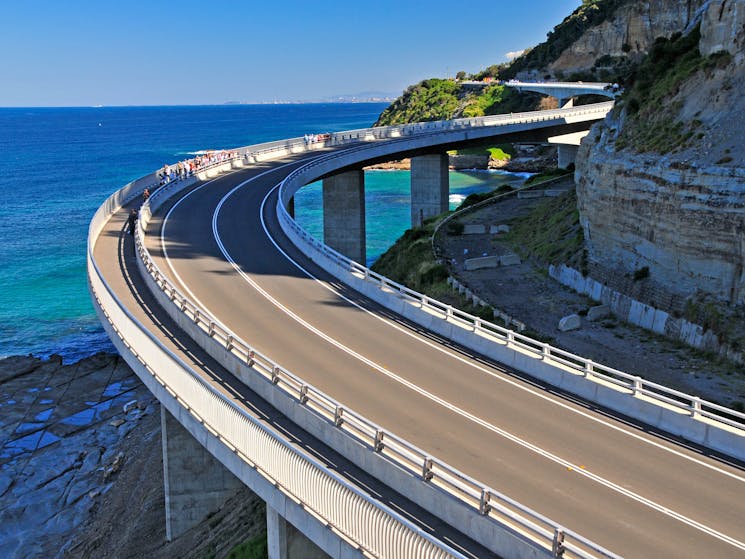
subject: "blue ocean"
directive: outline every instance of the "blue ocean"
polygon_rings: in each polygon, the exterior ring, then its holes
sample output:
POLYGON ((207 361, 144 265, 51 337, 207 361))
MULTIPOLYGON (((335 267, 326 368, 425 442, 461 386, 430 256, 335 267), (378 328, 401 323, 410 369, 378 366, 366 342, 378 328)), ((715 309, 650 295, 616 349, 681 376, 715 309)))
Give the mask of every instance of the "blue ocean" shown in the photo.
MULTIPOLYGON (((313 133, 321 133, 371 126, 386 104, 308 104, 304 105, 239 105, 174 107, 0 108, 0 189, 4 194, 0 214, 0 357, 31 353, 44 357, 56 352, 71 362, 101 350, 113 350, 94 313, 86 286, 85 250, 88 224, 94 212, 108 195, 131 180, 201 150, 233 147, 313 133)), ((409 227, 408 171, 370 171, 366 173, 367 259, 370 264, 409 227)), ((525 176, 504 173, 452 172, 451 177, 451 207, 456 205, 468 194, 492 189, 502 184, 520 184, 525 176)), ((322 231, 320 185, 311 185, 298 194, 295 211, 302 224, 316 235, 322 231)))

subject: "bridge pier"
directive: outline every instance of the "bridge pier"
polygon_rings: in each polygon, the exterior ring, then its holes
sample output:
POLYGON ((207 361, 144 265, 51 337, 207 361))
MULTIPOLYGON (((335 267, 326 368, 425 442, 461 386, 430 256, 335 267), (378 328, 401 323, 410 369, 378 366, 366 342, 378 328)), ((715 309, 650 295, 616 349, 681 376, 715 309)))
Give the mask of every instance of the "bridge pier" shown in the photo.
POLYGON ((364 171, 360 169, 337 174, 323 179, 322 184, 323 212, 323 231, 325 244, 358 263, 365 264, 366 260, 365 229, 364 171))
POLYGON ((571 165, 575 163, 578 150, 578 145, 558 144, 558 167, 561 169, 567 169, 571 165))
POLYGON ((179 422, 165 407, 161 405, 162 445, 165 494, 166 528, 166 540, 172 541, 216 511, 243 486, 242 482, 217 460, 179 422))
POLYGON ((449 207, 449 183, 448 158, 447 154, 432 154, 411 157, 411 227, 421 226, 425 219, 444 213, 449 207))
POLYGON ((574 107, 574 97, 569 97, 567 98, 557 98, 558 104, 558 108, 570 108, 574 107))
POLYGON ((267 502, 266 510, 267 516, 267 546, 269 559, 326 559, 330 557, 283 517, 283 516, 267 502))

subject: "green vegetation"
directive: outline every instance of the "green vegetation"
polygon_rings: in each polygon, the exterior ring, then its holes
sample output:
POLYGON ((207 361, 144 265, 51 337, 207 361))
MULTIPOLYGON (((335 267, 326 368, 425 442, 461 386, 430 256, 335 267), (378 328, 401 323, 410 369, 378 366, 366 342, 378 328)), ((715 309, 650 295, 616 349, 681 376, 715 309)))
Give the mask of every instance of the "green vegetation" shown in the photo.
POLYGON ((514 155, 514 150, 510 147, 511 151, 507 151, 502 147, 498 147, 490 148, 486 151, 488 151, 492 160, 505 161, 511 159, 514 155))
POLYGON ((705 330, 709 330, 715 334, 720 342, 728 345, 735 350, 740 351, 745 349, 745 310, 741 307, 733 307, 706 296, 698 296, 688 300, 683 313, 683 317, 690 322, 701 325, 705 330))
POLYGON ((410 87, 391 105, 383 111, 378 120, 376 126, 448 119, 452 118, 460 104, 458 97, 461 87, 454 81, 438 79, 428 79, 410 87))
POLYGON ((672 100, 687 79, 696 73, 724 66, 729 62, 730 54, 718 53, 706 58, 702 57, 698 49, 700 31, 698 27, 685 36, 678 33, 668 38, 658 38, 646 58, 631 78, 632 86, 627 89, 622 106, 626 111, 628 120, 616 141, 616 150, 632 147, 636 152, 654 152, 662 154, 679 151, 705 136, 700 130, 701 122, 695 119, 686 122, 678 120, 681 102, 672 100))
POLYGON ((570 191, 563 195, 555 198, 549 198, 539 204, 528 214, 510 222, 511 229, 505 238, 521 256, 534 259, 544 264, 566 263, 583 269, 584 253, 584 237, 579 221, 576 192, 570 191))
MULTIPOLYGON (((455 211, 461 210, 467 207, 484 201, 492 198, 512 191, 512 188, 508 185, 503 185, 489 192, 479 193, 475 193, 468 195, 455 211)), ((451 221, 448 225, 455 223, 451 221)))
POLYGON ((249 540, 231 549, 227 556, 227 559, 268 559, 267 539, 266 532, 249 540))
POLYGON ((512 144, 504 143, 492 147, 484 148, 468 148, 456 150, 451 150, 447 152, 450 155, 482 155, 489 154, 490 158, 494 160, 508 160, 515 156, 516 152, 512 144))
POLYGON ((452 80, 429 79, 409 87, 396 101, 383 111, 374 126, 380 126, 468 117, 473 117, 536 110, 539 106, 542 97, 538 94, 520 93, 503 85, 493 85, 480 90, 467 88, 452 80))
MULTIPOLYGON (((489 306, 475 306, 463 296, 453 291, 447 283, 448 271, 444 265, 435 260, 431 245, 431 241, 435 225, 444 216, 439 216, 425 221, 424 227, 407 230, 401 238, 378 259, 372 267, 373 270, 403 285, 458 308, 463 311, 486 320, 493 321, 493 308, 489 306)), ((449 222, 462 232, 463 226, 460 222, 449 222)))
POLYGON ((424 226, 407 230, 388 251, 381 256, 372 267, 373 270, 395 281, 418 291, 423 292, 434 284, 444 283, 448 275, 447 268, 435 261, 431 245, 431 240, 438 217, 425 220, 424 226))
POLYGON ((644 267, 638 269, 634 271, 633 276, 633 280, 636 281, 640 281, 640 280, 648 278, 650 274, 650 271, 648 266, 644 266, 644 267))

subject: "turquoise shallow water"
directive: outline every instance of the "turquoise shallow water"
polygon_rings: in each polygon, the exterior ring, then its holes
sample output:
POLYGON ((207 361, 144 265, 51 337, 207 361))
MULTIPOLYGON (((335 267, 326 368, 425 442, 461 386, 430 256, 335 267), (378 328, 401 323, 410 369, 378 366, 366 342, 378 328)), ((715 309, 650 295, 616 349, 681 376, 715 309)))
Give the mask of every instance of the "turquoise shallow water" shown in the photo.
MULTIPOLYGON (((366 235, 366 255, 367 265, 371 264, 393 244, 410 226, 410 199, 409 172, 397 170, 374 170, 365 172, 366 235)), ((450 210, 455 209, 469 194, 487 191, 506 184, 520 186, 528 175, 494 171, 475 171, 450 171, 450 210)), ((296 220, 317 238, 322 239, 323 224, 321 182, 308 185, 297 193, 295 205, 296 220)))
MULTIPOLYGON (((254 105, 250 106, 63 108, 0 109, 0 191, 4 194, 0 207, 0 339, 0 356, 31 353, 44 356, 55 352, 72 361, 101 350, 113 350, 94 313, 87 290, 85 266, 85 246, 88 224, 93 213, 108 195, 131 180, 201 149, 225 148, 314 133, 367 127, 375 120, 385 104, 254 105)), ((408 173, 399 171, 376 171, 366 173, 366 191, 368 262, 374 261, 408 226, 408 173)), ((505 182, 520 183, 523 177, 496 173, 452 173, 451 178, 451 206, 469 193, 493 188, 505 182)), ((320 185, 311 185, 299 193, 296 206, 299 221, 316 234, 321 232, 320 185)))

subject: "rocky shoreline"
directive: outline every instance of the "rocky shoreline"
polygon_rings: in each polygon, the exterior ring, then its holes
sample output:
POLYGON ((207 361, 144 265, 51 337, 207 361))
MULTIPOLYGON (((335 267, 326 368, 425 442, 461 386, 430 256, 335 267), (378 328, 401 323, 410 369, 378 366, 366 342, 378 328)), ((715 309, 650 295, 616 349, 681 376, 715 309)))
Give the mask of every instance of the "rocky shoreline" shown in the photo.
MULTIPOLYGON (((542 153, 536 153, 535 146, 516 146, 516 156, 508 159, 492 159, 488 153, 480 154, 449 154, 449 169, 454 170, 498 170, 516 173, 539 173, 544 171, 548 168, 555 168, 557 164, 556 148, 551 147, 543 148, 542 153)), ((407 158, 401 160, 379 163, 364 168, 364 170, 411 170, 411 160, 407 158)))
POLYGON ((219 512, 172 543, 166 543, 159 403, 118 355, 99 353, 72 364, 63 364, 61 356, 53 355, 47 360, 31 356, 10 357, 0 360, 0 556, 7 558, 46 557, 191 557, 226 556, 232 547, 265 531, 263 504, 246 490, 229 501, 219 512))

